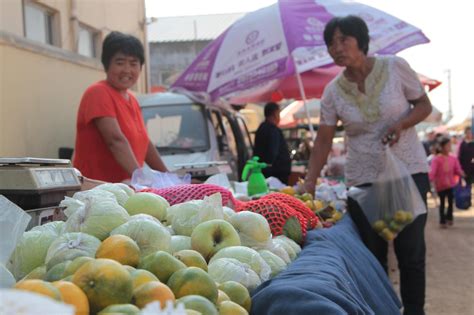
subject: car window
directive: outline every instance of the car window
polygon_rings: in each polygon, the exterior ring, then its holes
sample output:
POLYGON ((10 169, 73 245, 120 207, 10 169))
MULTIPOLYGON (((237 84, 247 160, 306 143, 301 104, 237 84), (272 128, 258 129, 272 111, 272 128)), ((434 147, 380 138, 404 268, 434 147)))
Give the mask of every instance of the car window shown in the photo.
POLYGON ((210 146, 209 140, 208 129, 206 122, 204 106, 196 104, 181 104, 177 105, 165 105, 145 107, 142 108, 142 113, 150 140, 152 141, 161 153, 166 154, 189 152, 199 152, 209 150, 210 146))
POLYGON ((246 148, 249 153, 250 156, 254 155, 252 154, 253 148, 249 132, 248 131, 246 124, 243 118, 241 117, 237 117, 237 121, 240 129, 243 136, 246 148))
POLYGON ((222 116, 223 120, 223 124, 225 132, 227 137, 228 145, 230 150, 234 156, 238 156, 237 144, 231 124, 228 117, 224 115, 222 116))

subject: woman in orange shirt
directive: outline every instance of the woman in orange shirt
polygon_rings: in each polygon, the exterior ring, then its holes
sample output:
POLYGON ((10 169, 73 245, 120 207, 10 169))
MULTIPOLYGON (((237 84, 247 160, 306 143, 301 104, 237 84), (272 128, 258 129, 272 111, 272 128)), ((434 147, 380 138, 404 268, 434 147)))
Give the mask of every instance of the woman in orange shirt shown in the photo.
POLYGON ((153 169, 163 172, 168 171, 153 143, 149 140, 137 100, 129 90, 137 81, 144 63, 144 48, 140 41, 133 36, 117 32, 112 32, 104 39, 101 60, 106 73, 106 79, 93 84, 85 92, 81 100, 78 112, 75 151, 73 162, 74 166, 80 170, 83 175, 89 178, 110 182, 120 182, 131 178, 133 172, 137 169, 142 167, 145 161, 153 169))

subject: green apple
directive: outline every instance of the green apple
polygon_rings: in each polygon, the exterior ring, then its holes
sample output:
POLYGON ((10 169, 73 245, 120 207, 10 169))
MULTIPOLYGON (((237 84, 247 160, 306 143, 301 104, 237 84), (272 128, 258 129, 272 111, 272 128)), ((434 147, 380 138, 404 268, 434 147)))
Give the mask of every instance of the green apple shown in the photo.
POLYGON ((241 246, 255 247, 259 247, 263 248, 266 247, 272 235, 268 222, 265 217, 257 213, 252 212, 248 211, 242 211, 237 213, 236 213, 230 218, 230 222, 237 232, 241 241, 241 246))
POLYGON ((402 226, 400 224, 395 221, 391 221, 389 224, 389 229, 394 232, 397 233, 401 231, 402 230, 402 226))
POLYGON ((386 221, 380 220, 378 220, 374 222, 373 227, 374 230, 379 233, 383 231, 382 230, 386 228, 387 226, 385 222, 386 221))
POLYGON ((233 226, 227 221, 219 219, 216 219, 204 222, 197 225, 194 229, 191 235, 191 243, 192 249, 198 251, 207 261, 218 251, 223 248, 231 246, 240 246, 241 243, 239 235, 233 226))
POLYGON ((152 216, 156 218, 161 221, 165 221, 167 210, 170 206, 167 200, 160 196, 156 194, 147 192, 139 192, 129 197, 124 206, 124 207, 130 215, 142 214, 147 214, 152 216))
POLYGON ((308 201, 313 200, 313 196, 309 193, 305 193, 301 196, 303 201, 308 201))
POLYGON ((387 241, 392 241, 395 237, 394 233, 388 228, 384 228, 380 233, 379 235, 387 241))
POLYGON ((393 217, 394 221, 399 224, 404 224, 406 220, 406 212, 402 210, 397 210, 399 211, 396 211, 393 217))
POLYGON ((403 223, 407 224, 412 222, 413 220, 413 214, 410 212, 406 211, 405 214, 406 218, 405 216, 405 222, 403 223))

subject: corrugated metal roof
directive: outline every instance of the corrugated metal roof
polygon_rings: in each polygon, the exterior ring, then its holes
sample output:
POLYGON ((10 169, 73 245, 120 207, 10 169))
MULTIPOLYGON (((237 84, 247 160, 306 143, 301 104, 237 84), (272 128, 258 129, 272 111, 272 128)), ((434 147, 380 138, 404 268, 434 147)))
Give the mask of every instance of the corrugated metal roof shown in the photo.
POLYGON ((247 13, 233 13, 229 14, 220 14, 171 17, 160 17, 154 22, 148 25, 148 42, 169 42, 182 41, 205 40, 212 40, 216 38, 234 22, 246 14, 247 13))

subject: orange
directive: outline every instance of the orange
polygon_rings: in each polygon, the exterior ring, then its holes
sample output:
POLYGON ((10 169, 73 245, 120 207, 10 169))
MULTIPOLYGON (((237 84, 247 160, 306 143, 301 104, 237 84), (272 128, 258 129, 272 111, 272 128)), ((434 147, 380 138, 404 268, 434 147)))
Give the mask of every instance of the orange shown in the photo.
POLYGON ((108 259, 96 259, 96 260, 85 263, 74 273, 72 282, 82 289, 88 298, 91 312, 94 313, 101 310, 106 307, 113 304, 126 304, 130 302, 133 292, 132 278, 126 268, 114 260, 108 259))
POLYGON ((142 308, 148 304, 155 301, 159 301, 163 309, 166 305, 166 301, 171 300, 174 304, 175 298, 174 294, 169 287, 162 283, 158 281, 152 281, 144 284, 139 287, 134 291, 133 296, 133 300, 134 304, 140 308, 142 308))
POLYGON ((153 281, 159 281, 159 280, 155 275, 148 271, 143 269, 137 269, 135 270, 130 272, 131 278, 132 276, 133 290, 134 290, 140 286, 148 282, 153 281))
POLYGON ((134 267, 138 265, 140 258, 140 250, 138 246, 134 240, 127 236, 116 234, 118 235, 113 235, 105 239, 101 244, 97 250, 96 254, 96 258, 105 258, 112 259, 124 265, 128 265, 134 267))
POLYGON ((61 295, 63 302, 71 305, 75 307, 75 315, 89 315, 89 304, 87 296, 85 294, 78 286, 71 282, 65 281, 56 281, 51 284, 58 289, 61 295))
POLYGON ((189 295, 199 295, 205 297, 214 304, 216 304, 218 299, 218 289, 216 284, 209 275, 209 274, 197 267, 188 267, 188 268, 179 270, 171 276, 167 283, 169 287, 173 292, 177 298, 189 295))
POLYGON ((62 301, 60 291, 50 283, 42 280, 36 279, 31 279, 27 280, 20 281, 13 287, 17 289, 33 292, 44 295, 54 299, 58 301, 62 301))

